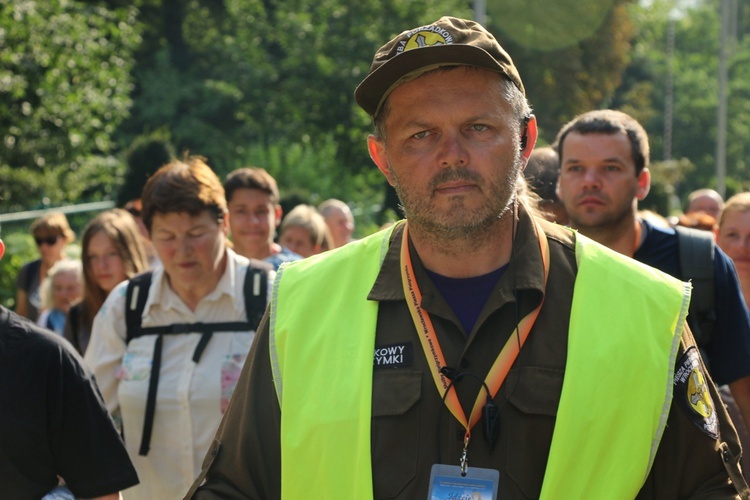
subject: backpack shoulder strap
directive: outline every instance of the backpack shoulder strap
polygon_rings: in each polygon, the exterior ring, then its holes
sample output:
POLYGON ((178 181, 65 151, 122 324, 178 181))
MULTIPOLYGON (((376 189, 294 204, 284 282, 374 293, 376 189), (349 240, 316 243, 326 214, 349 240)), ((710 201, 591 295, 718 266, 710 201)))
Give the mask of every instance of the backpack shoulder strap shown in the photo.
POLYGON ((273 266, 266 262, 252 259, 248 267, 243 287, 246 314, 249 325, 252 330, 257 330, 264 313, 267 305, 268 289, 268 278, 269 272, 273 270, 273 266))
POLYGON ((693 290, 690 308, 690 312, 695 318, 691 326, 694 335, 699 346, 705 346, 712 334, 716 318, 715 313, 715 300, 714 263, 715 243, 710 232, 681 227, 675 227, 678 239, 679 256, 682 279, 691 281, 693 285, 693 290))
POLYGON ((142 316, 148 296, 148 292, 152 281, 152 272, 148 271, 130 279, 127 286, 125 315, 127 335, 126 336, 126 345, 133 339, 138 337, 142 334, 141 327, 142 316))

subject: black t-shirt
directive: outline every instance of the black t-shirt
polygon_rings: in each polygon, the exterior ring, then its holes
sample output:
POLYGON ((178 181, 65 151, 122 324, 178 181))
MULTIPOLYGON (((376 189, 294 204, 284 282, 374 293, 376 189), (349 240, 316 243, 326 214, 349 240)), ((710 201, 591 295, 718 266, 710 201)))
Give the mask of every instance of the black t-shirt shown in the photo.
POLYGON ((0 306, 0 498, 38 499, 58 485, 58 475, 64 478, 70 490, 78 497, 90 498, 113 493, 137 484, 138 479, 121 439, 107 411, 92 374, 85 367, 81 358, 64 339, 48 332, 0 306))
MULTIPOLYGON (((714 284, 715 294, 714 307, 716 318, 713 332, 707 344, 701 346, 707 355, 711 376, 718 385, 727 384, 750 375, 750 317, 741 292, 733 263, 720 248, 715 247, 714 262, 714 284)), ((679 279, 684 279, 680 269, 678 238, 674 229, 656 227, 644 220, 643 226, 645 235, 643 243, 633 255, 636 260, 660 270, 679 279)), ((687 320, 692 329, 694 317, 688 316, 687 320)))

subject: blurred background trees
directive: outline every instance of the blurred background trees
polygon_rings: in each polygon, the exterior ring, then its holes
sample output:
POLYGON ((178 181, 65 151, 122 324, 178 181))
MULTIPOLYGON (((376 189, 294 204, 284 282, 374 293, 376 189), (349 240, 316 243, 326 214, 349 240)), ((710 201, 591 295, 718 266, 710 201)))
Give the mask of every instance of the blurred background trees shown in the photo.
MULTIPOLYGON (((402 29, 429 22, 445 14, 472 18, 472 2, 451 0, 316 0, 7 0, 0 5, 0 215, 30 209, 103 200, 121 203, 136 196, 147 176, 169 156, 187 151, 205 156, 221 177, 239 166, 263 166, 277 178, 284 194, 313 203, 336 196, 353 204, 361 235, 379 224, 382 204, 395 208, 384 181, 367 156, 365 139, 371 128, 370 119, 354 104, 353 90, 366 73, 375 49, 402 29)), ((736 0, 568 0, 548 3, 540 0, 487 0, 487 25, 516 60, 541 127, 541 143, 551 143, 560 126, 580 112, 609 106, 622 109, 640 119, 650 134, 655 170, 661 161, 670 161, 647 202, 661 211, 672 209, 694 188, 715 186, 721 2, 730 2, 735 10, 729 35, 728 68, 727 195, 748 187, 750 179, 750 35, 750 4, 736 0)), ((25 231, 28 225, 5 224, 4 232, 25 231)))

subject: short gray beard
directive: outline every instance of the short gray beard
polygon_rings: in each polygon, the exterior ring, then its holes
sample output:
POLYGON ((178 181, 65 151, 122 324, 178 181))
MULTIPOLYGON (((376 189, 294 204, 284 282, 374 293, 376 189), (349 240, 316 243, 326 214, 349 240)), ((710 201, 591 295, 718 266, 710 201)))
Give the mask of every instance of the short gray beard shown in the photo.
MULTIPOLYGON (((428 202, 407 200, 397 178, 394 173, 394 186, 401 202, 399 206, 409 221, 412 231, 423 237, 431 244, 442 249, 448 253, 457 253, 463 250, 477 249, 497 236, 496 232, 491 230, 500 224, 511 212, 516 196, 517 184, 522 165, 520 155, 517 154, 507 182, 500 186, 490 186, 490 191, 498 193, 497 199, 498 203, 490 207, 494 213, 475 220, 470 220, 463 224, 445 224, 438 220, 421 215, 429 212, 427 208, 428 202), (407 205, 411 205, 411 210, 407 205)), ((479 183, 486 190, 488 185, 482 183, 482 178, 472 171, 460 168, 445 169, 435 177, 430 183, 431 188, 445 182, 456 180, 468 180, 479 183)))

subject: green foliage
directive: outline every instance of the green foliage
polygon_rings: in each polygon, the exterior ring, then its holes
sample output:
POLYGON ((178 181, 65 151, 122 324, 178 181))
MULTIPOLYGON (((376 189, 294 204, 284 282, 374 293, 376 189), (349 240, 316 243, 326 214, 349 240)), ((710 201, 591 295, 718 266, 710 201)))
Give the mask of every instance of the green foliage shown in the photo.
POLYGON ((16 291, 16 278, 21 267, 25 263, 38 258, 38 253, 32 237, 29 233, 17 233, 2 236, 6 247, 5 255, 0 260, 0 305, 13 309, 15 305, 16 291))
POLYGON ((157 0, 143 4, 144 42, 137 55, 133 113, 120 130, 120 142, 127 143, 152 130, 166 130, 178 153, 185 150, 208 157, 209 164, 223 175, 235 167, 253 164, 269 169, 278 180, 283 193, 296 194, 312 202, 335 196, 352 203, 366 215, 381 203, 386 184, 368 157, 365 141, 371 126, 370 118, 354 104, 353 91, 368 70, 376 48, 405 28, 429 22, 446 13, 468 17, 470 12, 465 4, 452 1, 384 1, 346 2, 339 0, 278 2, 251 0, 234 0, 221 3, 193 0, 174 1, 170 10, 159 9, 157 0), (174 29, 161 31, 155 27, 169 24, 174 29))
POLYGON ((558 43, 551 43, 548 26, 564 20, 553 14, 558 9, 573 9, 572 5, 564 2, 557 7, 535 1, 536 8, 527 10, 517 25, 515 17, 489 18, 490 28, 511 55, 523 79, 527 97, 534 108, 540 129, 541 142, 552 143, 560 127, 579 113, 607 106, 620 83, 622 74, 628 63, 633 28, 627 8, 631 0, 616 0, 609 2, 576 2, 577 8, 587 8, 598 21, 579 24, 575 29, 593 35, 586 37, 578 33, 571 33, 558 43), (517 31, 525 25, 529 36, 523 36, 517 31), (543 20, 526 16, 541 15, 546 11, 547 17, 543 20), (538 33, 547 30, 544 35, 538 33))
POLYGON ((152 134, 140 136, 131 144, 125 154, 127 166, 123 183, 119 190, 117 197, 117 206, 123 206, 129 201, 140 198, 146 180, 161 167, 175 157, 174 149, 171 143, 169 131, 165 129, 160 129, 152 134))
MULTIPOLYGON (((672 157, 689 158, 695 168, 682 179, 674 182, 673 189, 683 205, 688 194, 693 190, 704 187, 716 187, 716 159, 720 18, 720 0, 703 0, 673 14, 674 24, 673 90, 672 157)), ((626 71, 623 84, 617 92, 613 105, 634 115, 642 122, 650 136, 652 159, 664 158, 664 150, 666 86, 670 64, 667 49, 667 37, 670 13, 675 3, 669 0, 656 0, 648 6, 633 5, 632 13, 637 30, 631 64, 626 71)), ((750 171, 746 160, 750 155, 750 145, 746 139, 750 133, 750 25, 746 24, 738 32, 736 43, 730 43, 729 66, 727 153, 727 177, 728 195, 737 190, 750 187, 750 171)), ((740 3, 741 14, 738 19, 748 19, 750 9, 746 3, 740 3)))
MULTIPOLYGON (((365 142, 371 119, 355 105, 352 92, 367 72, 375 50, 396 33, 448 14, 471 18, 470 3, 451 0, 365 0, 354 2, 339 0, 169 0, 10 0, 0 3, 0 212, 117 198, 120 203, 137 196, 146 177, 168 157, 186 151, 204 156, 222 176, 238 166, 255 165, 267 168, 278 179, 283 193, 314 204, 330 196, 344 199, 354 205, 358 229, 376 226, 397 214, 380 214, 383 204, 393 207, 392 193, 368 157, 365 142)), ((665 42, 672 0, 654 0, 647 6, 633 0, 549 4, 539 0, 488 1, 489 27, 516 61, 540 125, 541 143, 551 143, 561 125, 575 115, 593 108, 618 107, 644 123, 651 139, 653 159, 663 157, 665 86, 668 64, 665 42)), ((696 168, 678 182, 655 177, 654 204, 662 190, 666 200, 714 182, 719 0, 698 0, 682 10, 675 24, 673 157, 688 158, 696 168)), ((738 39, 730 54, 728 190, 747 188, 750 175, 750 97, 750 35, 750 3, 740 3, 738 39)))
POLYGON ((315 142, 309 141, 298 143, 279 142, 266 147, 258 145, 248 148, 242 160, 229 169, 223 170, 217 169, 217 173, 224 179, 231 169, 249 166, 264 168, 276 179, 281 191, 282 201, 292 198, 297 203, 307 203, 315 206, 329 198, 337 198, 349 202, 355 216, 357 236, 362 236, 380 224, 378 216, 381 205, 383 186, 384 182, 378 169, 373 165, 367 170, 356 171, 352 169, 337 169, 334 161, 336 154, 337 144, 333 136, 327 136, 315 142))
POLYGON ((92 156, 107 156, 115 147, 112 136, 130 107, 132 51, 139 39, 135 24, 135 9, 130 7, 110 9, 94 4, 69 0, 11 0, 0 4, 0 156, 0 169, 16 182, 3 184, 0 206, 4 211, 12 211, 38 203, 44 198, 76 201, 82 190, 66 193, 61 187, 70 184, 65 181, 65 172, 85 168, 92 156), (14 170, 26 170, 23 174, 10 173, 14 170))

